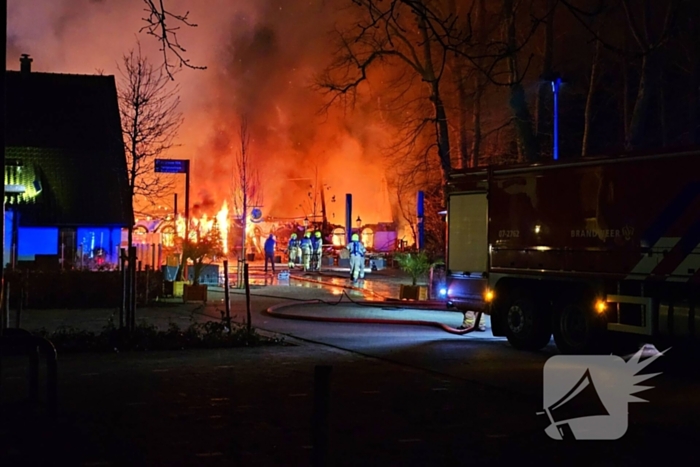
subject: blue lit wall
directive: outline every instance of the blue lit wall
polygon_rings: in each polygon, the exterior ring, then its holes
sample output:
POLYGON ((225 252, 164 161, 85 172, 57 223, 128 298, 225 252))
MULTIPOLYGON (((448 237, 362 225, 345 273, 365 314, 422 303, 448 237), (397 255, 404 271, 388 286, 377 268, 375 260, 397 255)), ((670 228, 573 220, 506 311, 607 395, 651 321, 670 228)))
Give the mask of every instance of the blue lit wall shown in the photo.
POLYGON ((11 237, 13 221, 13 212, 9 211, 5 211, 5 225, 4 223, 5 233, 4 254, 3 258, 4 264, 3 266, 7 266, 9 264, 11 257, 11 237))
MULTIPOLYGON (((19 227, 18 232, 18 261, 31 261, 35 260, 35 255, 39 254, 46 255, 59 255, 59 239, 58 228, 32 227, 19 227)), ((6 230, 6 237, 8 232, 12 230, 6 230)))

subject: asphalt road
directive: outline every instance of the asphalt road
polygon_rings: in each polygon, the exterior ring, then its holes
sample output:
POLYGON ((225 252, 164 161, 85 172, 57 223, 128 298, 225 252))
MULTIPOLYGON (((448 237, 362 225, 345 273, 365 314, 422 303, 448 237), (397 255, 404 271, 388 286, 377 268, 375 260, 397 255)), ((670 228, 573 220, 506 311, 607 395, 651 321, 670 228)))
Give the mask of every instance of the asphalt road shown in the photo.
MULTIPOLYGON (((534 413, 543 410, 543 380, 545 363, 558 353, 553 343, 539 352, 518 351, 510 346, 504 338, 494 338, 489 331, 459 336, 428 327, 326 323, 289 320, 274 318, 258 311, 274 304, 274 300, 261 297, 255 300, 254 324, 258 327, 390 362, 444 376, 456 381, 473 382, 484 388, 489 388, 527 400, 533 410, 532 418, 539 421, 543 430, 548 424, 547 419, 534 413)), ((628 408, 630 425, 625 435, 626 439, 644 439, 649 431, 663 428, 670 437, 681 439, 688 433, 700 433, 700 367, 698 360, 671 349, 647 368, 639 370, 639 374, 662 373, 638 385, 650 388, 635 394, 647 403, 630 403, 628 408)), ((326 316, 345 315, 340 305, 314 305, 315 311, 326 316)), ((461 314, 435 311, 436 320, 446 322, 461 322, 461 314)), ((289 313, 306 312, 303 306, 289 308, 289 313)))
MULTIPOLYGON (((253 324, 260 329, 287 335, 289 346, 243 349, 91 355, 65 355, 60 357, 60 417, 52 420, 20 403, 24 388, 22 360, 4 359, 0 417, 0 465, 287 465, 310 465, 313 451, 314 366, 331 365, 328 429, 328 465, 545 465, 656 465, 678 461, 695 462, 695 440, 700 427, 698 363, 664 356, 645 370, 663 373, 642 384, 654 388, 637 394, 649 403, 628 403, 614 421, 626 431, 619 440, 559 442, 547 437, 548 417, 536 414, 543 410, 543 369, 548 359, 557 353, 553 346, 536 353, 514 351, 505 340, 493 338, 489 332, 455 336, 429 327, 321 323, 272 318, 262 311, 268 307, 295 299, 323 298, 328 304, 286 310, 291 313, 318 313, 329 316, 358 312, 354 306, 337 303, 339 289, 320 289, 310 283, 300 287, 269 286, 252 291, 253 324)), ((211 304, 197 319, 217 318, 223 293, 210 289, 211 304)), ((241 321, 244 298, 237 292, 233 292, 235 318, 241 321)), ((451 323, 461 321, 453 312, 436 312, 436 319, 451 323)), ((360 292, 351 292, 350 297, 361 299, 360 292)), ((379 309, 376 313, 398 313, 379 309)))

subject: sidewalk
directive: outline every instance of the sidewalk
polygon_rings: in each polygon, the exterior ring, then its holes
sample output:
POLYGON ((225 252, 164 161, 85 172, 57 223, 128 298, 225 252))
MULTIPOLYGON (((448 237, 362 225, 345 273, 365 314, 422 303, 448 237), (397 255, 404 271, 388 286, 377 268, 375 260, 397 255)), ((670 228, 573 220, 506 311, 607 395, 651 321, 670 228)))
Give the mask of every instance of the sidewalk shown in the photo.
MULTIPOLYGON (((250 270, 252 305, 255 314, 277 304, 319 300, 334 304, 342 298, 342 304, 335 306, 300 305, 285 309, 282 313, 304 314, 307 309, 310 316, 329 316, 362 319, 384 319, 413 320, 439 322, 456 328, 462 324, 463 314, 453 310, 443 309, 428 310, 411 308, 410 302, 398 300, 400 284, 410 281, 401 271, 389 269, 367 272, 364 280, 354 284, 349 278, 349 268, 325 268, 320 272, 292 271, 288 279, 279 279, 278 274, 289 269, 276 269, 276 274, 264 274, 261 264, 252 263, 250 270), (378 304, 391 300, 384 306, 371 307, 353 304, 352 302, 371 301, 378 304)), ((163 299, 150 306, 136 308, 136 323, 145 322, 165 330, 172 322, 184 329, 194 322, 219 321, 225 309, 223 287, 209 286, 208 300, 206 304, 194 302, 184 303, 178 298, 163 299)), ((64 327, 98 333, 111 322, 119 326, 119 308, 106 308, 102 309, 70 309, 24 310, 21 320, 21 327, 33 331, 42 328, 52 331, 64 327)), ((245 292, 240 289, 230 289, 231 315, 234 321, 243 321, 245 316, 245 292)), ((490 326, 488 317, 484 316, 485 325, 490 326)), ((14 312, 11 317, 14 324, 14 312)), ((477 333, 481 337, 486 333, 477 333)))

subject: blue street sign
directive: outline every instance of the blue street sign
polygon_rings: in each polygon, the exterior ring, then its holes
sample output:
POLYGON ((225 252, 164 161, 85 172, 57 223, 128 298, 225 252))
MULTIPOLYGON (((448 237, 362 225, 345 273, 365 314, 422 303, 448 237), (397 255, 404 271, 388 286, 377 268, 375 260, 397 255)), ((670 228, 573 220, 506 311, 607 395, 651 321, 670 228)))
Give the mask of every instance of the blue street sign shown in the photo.
POLYGON ((155 172, 166 173, 187 173, 189 168, 189 160, 162 159, 155 159, 155 172))

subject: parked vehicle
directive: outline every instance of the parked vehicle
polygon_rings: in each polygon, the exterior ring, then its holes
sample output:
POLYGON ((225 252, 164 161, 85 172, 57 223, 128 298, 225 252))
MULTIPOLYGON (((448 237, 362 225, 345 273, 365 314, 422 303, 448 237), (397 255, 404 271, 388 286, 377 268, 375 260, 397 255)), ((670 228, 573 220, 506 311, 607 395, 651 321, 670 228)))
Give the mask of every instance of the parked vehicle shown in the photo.
POLYGON ((603 345, 633 334, 649 342, 687 343, 700 341, 700 170, 700 152, 593 158, 576 161, 464 170, 452 173, 447 190, 447 269, 448 299, 459 309, 489 312, 494 336, 505 336, 515 348, 533 350, 545 347, 553 336, 558 349, 564 353, 586 353, 600 350, 603 345))

